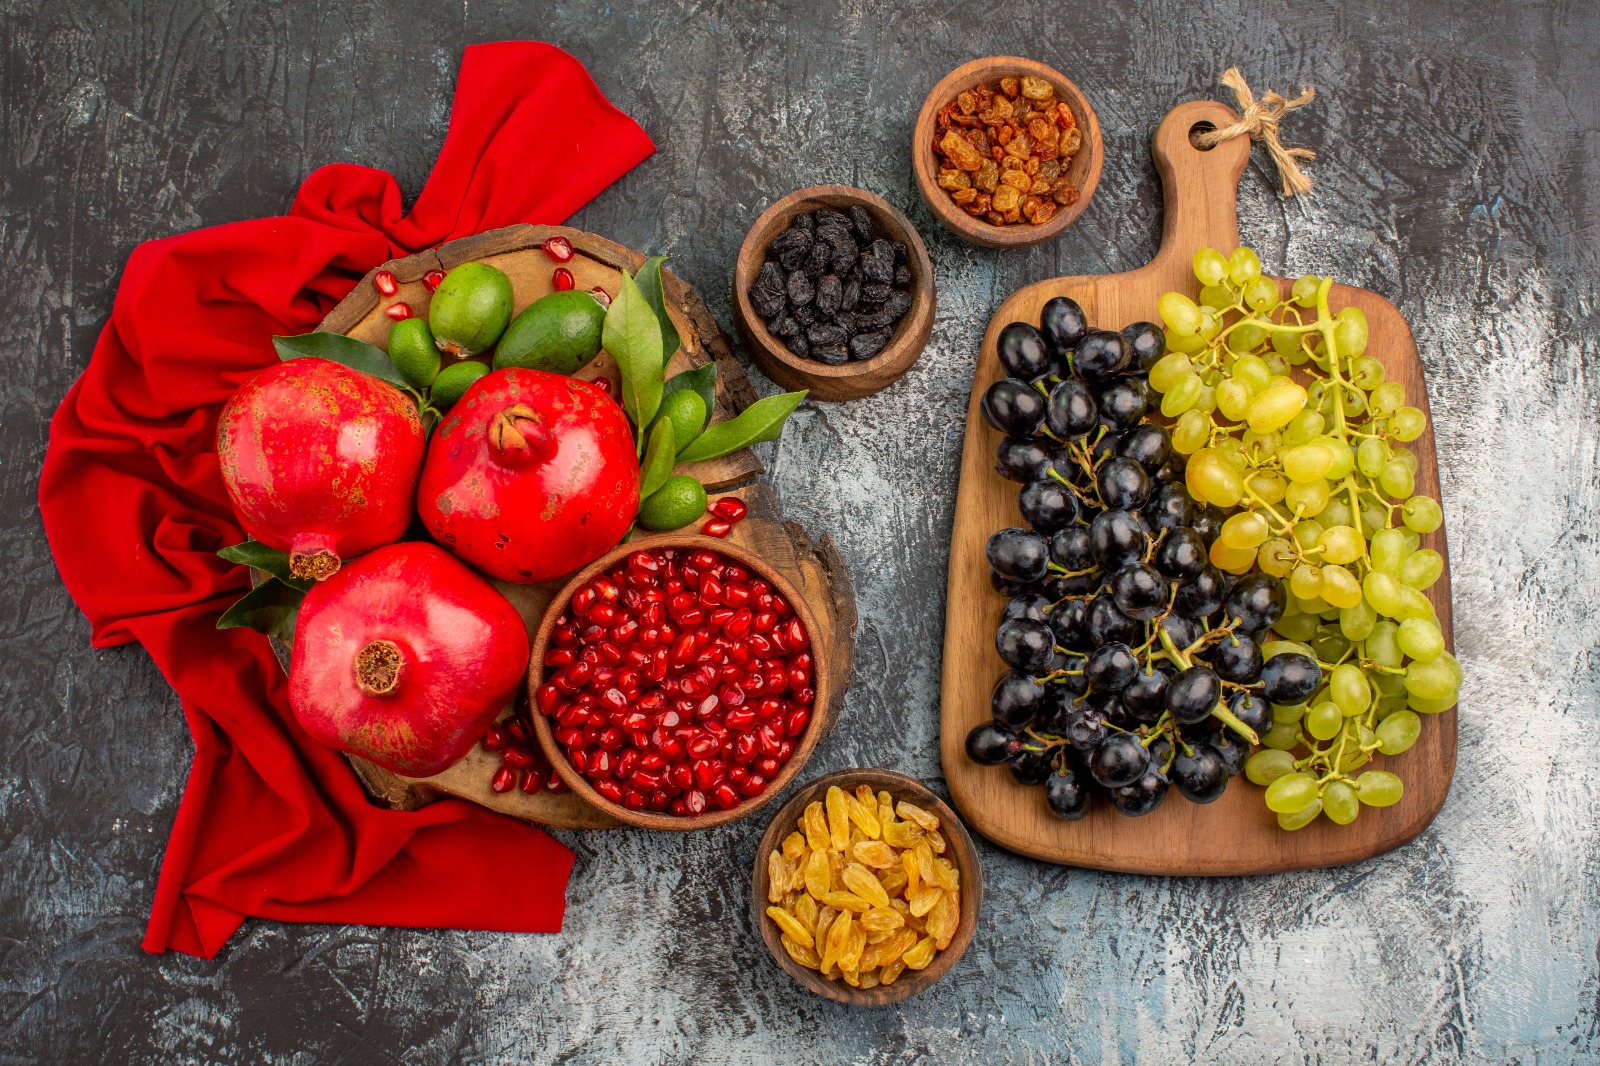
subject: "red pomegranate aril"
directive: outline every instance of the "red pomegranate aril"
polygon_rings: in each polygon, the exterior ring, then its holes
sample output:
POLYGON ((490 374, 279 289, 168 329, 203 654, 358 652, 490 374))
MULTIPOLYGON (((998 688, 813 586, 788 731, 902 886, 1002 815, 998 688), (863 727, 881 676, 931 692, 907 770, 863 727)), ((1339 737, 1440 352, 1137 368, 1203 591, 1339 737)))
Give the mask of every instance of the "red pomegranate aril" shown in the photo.
POLYGON ((737 788, 750 778, 751 772, 747 766, 741 765, 736 765, 727 770, 727 779, 737 788))
POLYGON ((642 810, 646 803, 646 795, 638 789, 630 788, 623 793, 622 806, 632 810, 642 810))
POLYGON ((647 792, 652 792, 661 788, 663 782, 659 773, 641 770, 635 770, 629 779, 634 787, 647 792))
POLYGON ((569 291, 575 287, 575 279, 572 272, 563 267, 557 267, 553 273, 552 278, 552 286, 555 291, 569 291))
POLYGON ((716 752, 720 746, 720 742, 716 736, 708 733, 701 733, 687 744, 687 752, 694 759, 703 760, 716 752))
POLYGON ((761 700, 756 704, 756 710, 757 718, 762 721, 771 721, 784 713, 784 703, 774 698, 769 697, 761 700))
POLYGON ((550 773, 546 780, 545 787, 546 792, 553 794, 559 794, 567 792, 569 787, 563 779, 557 773, 550 773))
POLYGON ((568 620, 558 624, 552 632, 551 642, 559 647, 564 647, 578 643, 578 635, 575 629, 568 620))
POLYGON ((749 695, 761 695, 765 689, 765 681, 764 676, 752 669, 746 676, 740 679, 737 685, 749 695))
POLYGON ((730 810, 738 806, 740 802, 740 797, 737 790, 726 781, 717 786, 713 793, 713 797, 718 806, 725 810, 730 810))
POLYGON ((602 660, 613 666, 621 664, 624 658, 622 650, 614 643, 608 640, 602 640, 596 645, 602 660))
POLYGON ((501 754, 503 764, 518 769, 524 769, 532 766, 534 761, 531 753, 524 749, 513 747, 507 747, 501 754))
MULTIPOLYGON (((611 634, 613 641, 620 645, 628 645, 638 633, 641 627, 639 621, 634 618, 626 618, 612 628, 611 634)), ((628 651, 624 651, 624 659, 627 659, 628 651)))
POLYGON ((761 754, 775 756, 779 749, 780 740, 779 735, 770 724, 763 724, 754 731, 761 754))
POLYGON ((779 666, 773 666, 764 673, 766 691, 774 695, 781 694, 788 685, 789 678, 786 670, 779 666))
POLYGON ((666 729, 672 729, 678 727, 683 719, 677 710, 672 709, 668 709, 659 713, 656 720, 659 728, 666 729))
POLYGON ((620 727, 629 733, 643 733, 649 730, 651 723, 650 716, 637 710, 635 710, 623 715, 619 722, 620 727))
POLYGON ((757 760, 755 764, 757 771, 763 775, 769 780, 776 777, 781 769, 782 764, 779 759, 773 756, 764 756, 757 760))
POLYGON ((680 761, 671 764, 665 775, 667 782, 683 790, 693 789, 693 774, 689 763, 680 761))
POLYGON ((686 665, 694 657, 695 645, 693 633, 683 633, 672 646, 670 654, 671 665, 680 666, 686 665))
POLYGON ((412 317, 413 311, 410 305, 404 302, 396 302, 385 308, 384 314, 392 320, 401 321, 412 317))
POLYGON ((685 792, 684 801, 686 809, 690 815, 697 816, 705 811, 708 805, 707 799, 704 793, 697 789, 691 789, 685 792))
POLYGON ((545 786, 545 773, 542 769, 524 769, 519 776, 518 786, 520 791, 526 794, 532 794, 543 790, 545 786))
POLYGON ((747 764, 755 760, 759 756, 756 740, 753 734, 747 732, 740 735, 735 739, 732 753, 736 763, 747 764))
POLYGON ((780 763, 787 763, 795 751, 795 747, 793 741, 786 738, 780 742, 779 749, 776 757, 780 763))
POLYGON ((711 509, 716 515, 735 523, 745 517, 748 509, 746 504, 736 496, 723 496, 714 503, 711 509))
MULTIPOLYGON (((772 605, 772 609, 781 618, 787 618, 793 614, 793 607, 780 597, 774 597, 772 605)), ((803 637, 797 644, 803 645, 805 641, 803 637)), ((803 626, 800 632, 804 633, 803 626)))
POLYGON ((712 610, 707 614, 706 621, 708 625, 719 630, 723 628, 736 612, 728 607, 719 607, 712 610))
POLYGON ((394 296, 398 291, 398 283, 394 274, 388 270, 378 270, 373 277, 373 283, 378 292, 385 296, 394 296))
POLYGON ((797 737, 803 734, 809 722, 811 712, 808 706, 796 706, 789 712, 784 722, 784 732, 790 737, 797 737))
POLYGON ((671 760, 683 758, 687 752, 683 741, 675 737, 669 737, 664 739, 656 746, 664 758, 671 760))
POLYGON ((481 742, 485 748, 492 752, 501 750, 505 746, 506 736, 504 729, 498 724, 493 724, 487 728, 481 742))
POLYGON ((741 608, 732 615, 723 628, 725 633, 731 638, 741 639, 748 635, 751 631, 754 619, 751 611, 747 608, 741 608))
POLYGON ((726 726, 737 733, 743 733, 754 727, 757 721, 756 715, 752 709, 742 708, 728 711, 724 719, 726 726))
POLYGON ((669 801, 666 792, 659 790, 652 793, 647 797, 646 804, 647 809, 655 812, 659 812, 665 810, 669 801))
POLYGON ((718 538, 725 538, 731 532, 732 524, 727 519, 715 518, 704 523, 701 528, 702 534, 718 538))
POLYGON ((613 752, 620 748, 626 739, 622 729, 612 726, 604 729, 599 735, 599 744, 603 752, 613 752))
POLYGON ((591 607, 586 616, 591 623, 602 626, 609 627, 617 621, 618 611, 611 603, 602 601, 591 607))
POLYGON ((796 650, 803 649, 808 643, 808 634, 802 621, 797 617, 791 617, 784 629, 785 642, 790 650, 796 650))
POLYGON ((598 596, 592 584, 584 586, 573 594, 570 605, 570 609, 574 616, 585 614, 589 608, 597 601, 598 596))
POLYGON ((547 652, 544 658, 544 664, 546 668, 560 669, 577 661, 577 652, 572 648, 560 647, 554 648, 547 652))
POLYGON ((643 752, 639 760, 639 769, 646 772, 659 772, 666 767, 666 762, 658 752, 643 752))
POLYGON ((609 751, 603 749, 592 753, 588 756, 586 773, 591 779, 602 778, 608 778, 612 771, 614 763, 609 751))
POLYGON ((625 695, 616 687, 611 687, 604 690, 600 696, 600 704, 606 711, 625 711, 628 706, 628 701, 625 695))
POLYGON ((623 798, 623 789, 616 781, 607 778, 595 782, 593 786, 596 792, 604 798, 611 802, 620 804, 623 798))
POLYGON ((547 715, 552 714, 559 705, 560 697, 559 691, 552 683, 544 682, 537 687, 535 695, 535 702, 541 712, 547 715))
POLYGON ((749 572, 743 567, 730 563, 726 568, 723 575, 725 583, 744 585, 749 582, 749 572))
MULTIPOLYGON (((747 700, 746 693, 735 684, 725 684, 719 692, 719 697, 724 705, 730 708, 737 708, 743 706, 747 700)), ((740 674, 737 667, 733 667, 736 672, 732 679, 728 678, 727 674, 723 673, 724 680, 733 680, 740 674)))
POLYGON ((747 665, 756 658, 754 653, 747 642, 732 646, 729 651, 729 657, 731 661, 740 665, 747 665))
POLYGON ((680 817, 689 816, 690 813, 687 806, 686 799, 679 798, 672 801, 669 807, 669 811, 674 815, 680 817))
POLYGON ((629 779, 636 770, 639 760, 639 753, 636 749, 628 748, 618 757, 616 765, 616 776, 620 779, 629 779))
POLYGON ((490 787, 495 794, 502 794, 511 790, 516 783, 517 773, 513 768, 503 765, 496 771, 491 779, 490 787))
POLYGON ((699 607, 694 607, 682 613, 677 619, 681 626, 697 626, 705 621, 705 611, 699 607))
POLYGON ((529 744, 533 739, 533 732, 527 721, 519 715, 515 715, 505 720, 505 728, 510 737, 523 744, 529 744))
POLYGON ((739 785, 738 790, 744 797, 754 797, 764 791, 768 783, 767 778, 758 773, 750 775, 746 781, 739 785))
POLYGON ((568 749, 568 760, 572 767, 580 774, 587 775, 588 769, 589 754, 585 749, 568 749))
POLYGON ((707 549, 697 549, 689 555, 687 564, 701 571, 707 571, 718 564, 718 559, 715 553, 707 549))
POLYGON ((567 237, 556 235, 546 239, 541 244, 541 249, 553 262, 562 263, 570 261, 573 256, 573 248, 567 237))
POLYGON ((700 584, 698 600, 701 604, 708 607, 717 605, 720 601, 723 590, 723 585, 712 576, 707 576, 700 584))
POLYGON ((763 610, 753 616, 753 629, 758 634, 769 634, 777 627, 778 619, 776 612, 769 610, 763 610))
POLYGON ((724 589, 723 601, 727 606, 735 608, 746 606, 751 598, 750 590, 745 586, 737 584, 730 584, 724 589))
POLYGON ((422 278, 422 283, 430 294, 435 292, 443 281, 446 273, 442 270, 436 269, 425 273, 422 278))

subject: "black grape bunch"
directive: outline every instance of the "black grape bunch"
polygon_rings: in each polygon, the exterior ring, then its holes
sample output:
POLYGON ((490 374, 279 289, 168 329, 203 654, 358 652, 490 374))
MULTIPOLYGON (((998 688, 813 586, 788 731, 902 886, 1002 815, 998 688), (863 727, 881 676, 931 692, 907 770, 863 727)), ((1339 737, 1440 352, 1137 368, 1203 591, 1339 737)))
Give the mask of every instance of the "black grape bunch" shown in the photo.
POLYGON ((1081 818, 1098 790, 1124 815, 1139 816, 1160 806, 1172 785, 1197 804, 1218 799, 1272 719, 1271 704, 1303 701, 1299 687, 1320 684, 1320 671, 1308 656, 1278 655, 1266 670, 1260 643, 1287 601, 1279 581, 1261 573, 1238 579, 1221 571, 1208 558, 1225 516, 1218 508, 1194 502, 1184 485, 1185 465, 1165 427, 1146 418, 1160 402, 1145 378, 1166 350, 1162 328, 1146 321, 1116 331, 1091 329, 1079 304, 1061 296, 1044 305, 1040 323, 1010 322, 998 336, 998 357, 1007 376, 990 385, 980 404, 984 419, 1005 435, 997 449, 996 470, 1017 484, 1021 525, 993 533, 986 549, 993 587, 1008 599, 995 635, 996 650, 1009 669, 995 682, 990 720, 969 732, 965 750, 979 764, 1005 764, 1019 783, 1043 786, 1049 809, 1063 819, 1081 818))

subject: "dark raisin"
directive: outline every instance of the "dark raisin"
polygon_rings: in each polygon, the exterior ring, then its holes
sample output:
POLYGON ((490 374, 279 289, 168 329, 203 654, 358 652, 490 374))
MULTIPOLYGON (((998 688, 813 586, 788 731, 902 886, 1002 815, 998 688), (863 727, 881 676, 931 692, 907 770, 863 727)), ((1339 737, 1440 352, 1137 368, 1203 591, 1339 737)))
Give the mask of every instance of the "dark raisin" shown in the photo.
POLYGON ((755 281, 755 286, 760 288, 782 293, 786 282, 786 275, 783 269, 774 261, 768 260, 762 266, 755 281))
POLYGON ((890 324, 895 323, 909 311, 913 300, 910 295, 903 291, 893 291, 885 302, 882 309, 891 315, 890 324))
POLYGON ((808 328, 805 335, 812 345, 822 346, 846 343, 849 339, 849 334, 844 328, 835 323, 820 321, 808 328))
POLYGON ((859 360, 869 359, 881 352, 891 337, 891 330, 886 328, 867 333, 858 334, 850 340, 849 347, 852 358, 859 360))
POLYGON ((889 241, 895 262, 904 262, 908 260, 909 253, 907 247, 903 242, 897 241, 889 241))
POLYGON ((793 314, 797 321, 803 326, 809 326, 817 320, 817 313, 814 304, 796 306, 793 310, 793 314))
POLYGON ((808 214, 801 214, 794 217, 790 224, 791 228, 796 228, 808 234, 814 232, 815 223, 814 219, 808 214))
POLYGON ((785 270, 796 270, 805 262, 813 243, 810 233, 790 228, 778 236, 769 247, 769 253, 775 256, 785 270))
POLYGON ((834 366, 842 365, 849 360, 849 348, 843 344, 836 345, 820 346, 812 348, 812 357, 826 364, 834 366))
POLYGON ((768 328, 771 333, 780 337, 794 337, 800 335, 802 327, 794 316, 787 314, 781 314, 768 321, 768 328))
POLYGON ((815 288, 811 278, 806 271, 796 270, 791 273, 787 279, 786 286, 786 294, 791 302, 797 307, 809 304, 815 296, 815 288))
POLYGON ((843 287, 838 275, 828 274, 820 278, 816 286, 815 305, 821 315, 831 317, 838 311, 842 300, 843 287))
POLYGON ((848 216, 830 208, 823 207, 816 210, 813 214, 814 219, 819 228, 828 223, 848 227, 852 224, 848 216))
POLYGON ((802 267, 804 273, 814 281, 828 270, 832 254, 832 246, 821 240, 817 240, 812 245, 802 267))
POLYGON ((848 334, 854 335, 858 330, 856 313, 852 311, 845 311, 841 310, 833 316, 833 321, 845 329, 848 334))
POLYGON ((801 334, 787 340, 786 345, 793 354, 802 358, 808 358, 811 353, 811 347, 805 335, 801 334))
POLYGON ((856 263, 859 252, 854 239, 846 239, 832 244, 833 250, 831 262, 832 269, 837 273, 847 271, 856 263))
POLYGON ((894 290, 888 283, 875 283, 861 285, 860 299, 865 303, 873 305, 883 304, 894 290))
POLYGON ((749 289, 748 296, 751 305, 758 314, 765 318, 771 317, 783 311, 786 305, 785 292, 781 289, 775 291, 756 286, 749 289))
POLYGON ((894 266, 892 253, 888 249, 888 242, 879 240, 874 242, 870 250, 860 257, 860 268, 864 279, 870 282, 887 284, 893 281, 894 266))
POLYGON ((859 276, 853 274, 844 280, 842 290, 840 309, 844 311, 851 311, 856 307, 860 298, 862 285, 859 276))
POLYGON ((907 265, 902 264, 896 267, 893 280, 893 284, 898 287, 905 288, 910 286, 913 281, 913 273, 907 265))
POLYGON ((871 215, 864 206, 857 204, 851 206, 849 213, 858 239, 863 242, 870 242, 873 238, 873 224, 871 215))

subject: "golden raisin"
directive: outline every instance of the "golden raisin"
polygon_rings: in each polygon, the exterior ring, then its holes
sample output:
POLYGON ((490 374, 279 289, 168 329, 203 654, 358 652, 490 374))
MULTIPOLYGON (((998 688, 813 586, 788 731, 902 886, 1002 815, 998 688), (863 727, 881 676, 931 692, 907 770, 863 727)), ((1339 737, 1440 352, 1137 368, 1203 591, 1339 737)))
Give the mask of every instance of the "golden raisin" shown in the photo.
POLYGON ((807 859, 804 871, 804 880, 807 893, 821 901, 830 889, 831 875, 826 851, 813 851, 807 859))
POLYGON ((935 942, 932 938, 924 938, 911 948, 905 952, 902 958, 907 968, 918 970, 924 969, 930 964, 937 949, 935 942))
POLYGON ((1008 97, 1015 98, 1021 93, 1021 84, 1018 78, 1012 77, 1001 78, 1000 85, 1001 92, 1008 97))
POLYGON ((842 877, 845 884, 851 892, 877 907, 889 907, 889 897, 875 875, 867 868, 858 863, 851 862, 844 867, 842 877))
POLYGON ((882 966, 880 980, 883 985, 892 985, 905 968, 903 961, 897 960, 882 966))
POLYGON ((784 857, 792 862, 800 859, 806 847, 805 839, 799 831, 789 833, 782 843, 782 852, 784 857))
POLYGON ((781 928, 785 935, 805 947, 811 947, 814 943, 813 934, 792 914, 776 906, 769 906, 765 913, 781 928))
POLYGON ((781 942, 786 951, 795 962, 810 969, 820 970, 820 959, 813 947, 801 944, 786 935, 781 938, 781 942))
POLYGON ((860 921, 863 928, 875 932, 886 932, 905 926, 905 917, 892 908, 886 907, 871 909, 863 914, 860 921))
POLYGON ((825 802, 831 845, 834 851, 842 852, 848 847, 850 831, 845 795, 841 789, 836 786, 830 786, 826 794, 825 802))
POLYGON ((823 902, 837 910, 863 913, 873 908, 872 903, 849 891, 830 891, 824 898, 823 902))
POLYGON ((823 804, 818 801, 814 801, 807 806, 802 818, 802 823, 808 847, 814 852, 826 850, 831 844, 823 804))
POLYGON ((898 857, 894 849, 887 844, 877 840, 859 842, 853 845, 851 853, 856 860, 864 865, 878 869, 887 869, 897 864, 898 857))

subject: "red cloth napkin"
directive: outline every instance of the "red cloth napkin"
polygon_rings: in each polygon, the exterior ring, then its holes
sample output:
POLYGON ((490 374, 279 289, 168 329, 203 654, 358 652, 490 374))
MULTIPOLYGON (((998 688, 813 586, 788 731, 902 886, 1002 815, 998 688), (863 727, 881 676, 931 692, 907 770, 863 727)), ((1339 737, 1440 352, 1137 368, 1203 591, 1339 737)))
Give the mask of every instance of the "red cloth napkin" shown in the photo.
POLYGON ((211 957, 248 916, 300 921, 531 931, 559 931, 572 854, 540 830, 465 802, 442 801, 410 814, 372 807, 343 757, 307 738, 287 709, 285 679, 264 636, 244 629, 215 630, 217 614, 249 587, 245 571, 216 558, 217 549, 244 539, 226 498, 215 453, 215 418, 228 395, 253 372, 277 362, 269 337, 310 331, 372 265, 452 239, 519 222, 558 223, 654 151, 647 134, 606 100, 575 58, 549 44, 511 42, 469 47, 463 58, 448 134, 428 183, 408 216, 401 213, 399 187, 388 173, 349 164, 323 166, 304 182, 288 215, 213 227, 141 245, 130 256, 111 314, 88 366, 54 416, 40 487, 41 511, 52 551, 69 591, 91 621, 95 647, 140 641, 180 696, 197 751, 166 853, 143 946, 211 957))

